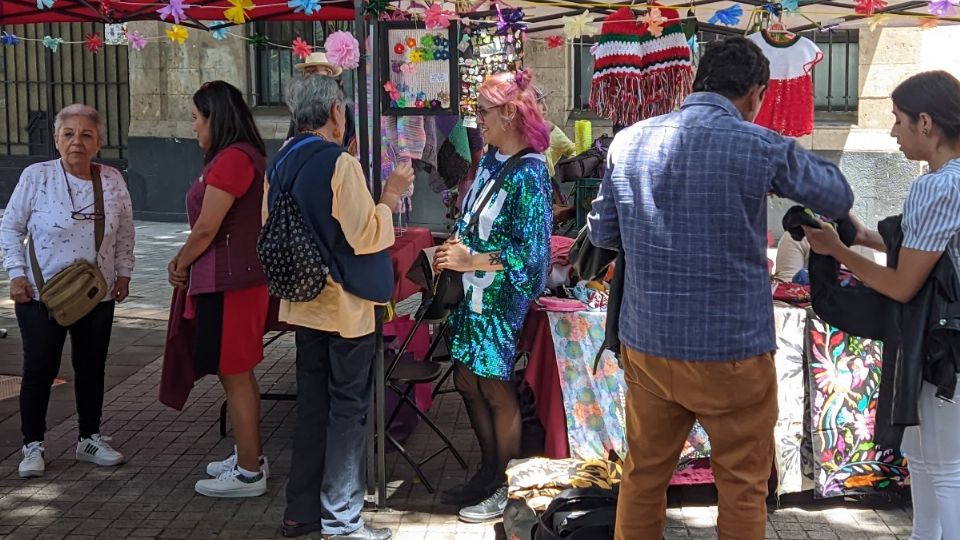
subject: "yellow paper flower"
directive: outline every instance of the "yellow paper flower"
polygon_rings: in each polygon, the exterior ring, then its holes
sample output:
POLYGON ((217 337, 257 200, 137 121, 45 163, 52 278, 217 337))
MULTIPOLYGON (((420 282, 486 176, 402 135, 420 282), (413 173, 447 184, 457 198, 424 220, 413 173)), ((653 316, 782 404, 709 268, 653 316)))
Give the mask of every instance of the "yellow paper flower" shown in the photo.
POLYGON ((871 32, 875 32, 880 26, 884 26, 891 17, 889 14, 884 13, 880 13, 875 15, 869 19, 869 27, 871 32))
POLYGON ((256 7, 252 0, 228 0, 232 7, 225 10, 224 15, 227 20, 235 24, 240 25, 244 24, 248 18, 246 12, 251 10, 256 7))
POLYGON ((663 26, 668 20, 667 18, 662 16, 660 9, 655 7, 650 9, 648 13, 638 19, 638 23, 646 25, 649 33, 653 36, 658 38, 662 36, 664 30, 663 26))
POLYGON ((584 36, 592 36, 598 33, 597 27, 592 22, 593 18, 587 9, 582 14, 571 17, 562 17, 561 20, 564 26, 563 31, 566 37, 571 40, 584 36))
POLYGON ((166 31, 166 35, 171 41, 176 42, 182 46, 188 37, 188 31, 185 27, 178 25, 174 25, 166 31))

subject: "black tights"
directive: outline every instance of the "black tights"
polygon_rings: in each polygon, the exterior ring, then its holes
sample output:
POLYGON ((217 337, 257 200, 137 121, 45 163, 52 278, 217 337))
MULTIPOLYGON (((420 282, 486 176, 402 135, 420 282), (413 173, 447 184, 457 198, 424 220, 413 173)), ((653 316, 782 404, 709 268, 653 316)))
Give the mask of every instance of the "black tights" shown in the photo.
POLYGON ((477 376, 461 363, 457 362, 454 371, 454 382, 456 388, 463 398, 469 418, 478 440, 481 452, 482 464, 480 470, 471 482, 482 482, 488 484, 503 484, 506 479, 505 473, 508 462, 519 457, 521 448, 521 419, 517 389, 513 381, 505 381, 477 376))

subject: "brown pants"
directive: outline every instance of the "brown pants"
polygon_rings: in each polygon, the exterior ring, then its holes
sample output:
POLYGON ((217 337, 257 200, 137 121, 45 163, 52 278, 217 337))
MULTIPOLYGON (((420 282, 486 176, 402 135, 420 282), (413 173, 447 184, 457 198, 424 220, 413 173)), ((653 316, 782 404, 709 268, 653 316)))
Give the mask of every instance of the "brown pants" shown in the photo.
POLYGON ((777 383, 773 354, 769 353, 740 361, 724 362, 688 362, 652 356, 624 347, 623 358, 627 388, 627 434, 629 449, 619 496, 616 521, 616 540, 658 540, 662 539, 666 516, 666 492, 683 446, 695 419, 699 420, 709 435, 712 449, 711 463, 719 495, 718 535, 720 540, 763 540, 765 536, 767 483, 770 476, 774 451, 774 427, 778 416, 777 383))

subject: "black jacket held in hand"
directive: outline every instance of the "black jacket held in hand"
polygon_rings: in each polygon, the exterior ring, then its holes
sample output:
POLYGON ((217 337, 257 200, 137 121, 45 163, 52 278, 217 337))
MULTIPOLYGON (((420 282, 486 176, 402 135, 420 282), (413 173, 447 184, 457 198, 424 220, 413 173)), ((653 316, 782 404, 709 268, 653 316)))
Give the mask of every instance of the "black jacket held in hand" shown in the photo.
MULTIPOLYGON (((926 381, 937 386, 937 397, 952 401, 957 385, 957 373, 960 369, 960 278, 948 254, 942 257, 921 289, 910 302, 900 303, 866 287, 842 288, 837 279, 839 264, 835 259, 811 252, 809 268, 813 309, 822 320, 843 331, 864 338, 883 340, 883 364, 876 419, 875 443, 890 447, 899 447, 905 427, 920 424, 918 402, 922 383, 926 381)), ((892 216, 880 222, 878 230, 886 246, 888 267, 896 268, 903 239, 900 216, 892 216)), ((838 222, 841 239, 847 246, 853 242, 852 224, 838 222)), ((796 224, 796 214, 789 213, 784 218, 785 230, 796 224)))

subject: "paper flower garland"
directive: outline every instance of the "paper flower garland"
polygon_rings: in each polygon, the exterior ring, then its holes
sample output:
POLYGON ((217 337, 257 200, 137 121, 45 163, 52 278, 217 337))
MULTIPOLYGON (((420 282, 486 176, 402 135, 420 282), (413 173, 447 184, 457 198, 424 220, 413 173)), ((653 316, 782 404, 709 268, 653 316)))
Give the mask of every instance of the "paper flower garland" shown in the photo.
POLYGON ((558 48, 563 47, 565 41, 563 37, 558 35, 554 35, 546 37, 546 42, 549 49, 554 49, 558 48))
POLYGON ((925 30, 935 28, 938 26, 939 22, 937 18, 933 17, 924 17, 919 19, 918 28, 925 30))
POLYGON ((183 45, 187 39, 189 35, 187 29, 179 25, 175 25, 166 31, 167 37, 172 41, 177 43, 183 45))
POLYGON ((312 48, 310 45, 301 38, 297 37, 292 43, 292 48, 293 54, 302 60, 304 60, 311 54, 312 48))
POLYGON ((220 22, 210 27, 212 37, 216 40, 223 40, 227 38, 228 27, 226 22, 220 22))
POLYGON ((99 33, 95 32, 87 36, 85 40, 85 48, 90 52, 95 54, 99 52, 102 48, 104 43, 102 38, 99 33))
POLYGON ((647 31, 654 37, 658 38, 662 36, 664 23, 668 22, 667 18, 663 17, 659 8, 653 7, 644 15, 638 19, 639 23, 646 25, 647 31))
POLYGON ((224 11, 224 15, 227 20, 235 24, 240 25, 244 24, 248 18, 247 11, 253 10, 256 7, 252 0, 229 0, 230 5, 233 6, 224 11))
POLYGON ((287 5, 298 13, 302 12, 309 16, 311 16, 320 10, 322 6, 320 5, 319 0, 290 0, 287 5))
POLYGON ((886 8, 887 4, 886 0, 856 0, 855 13, 871 16, 877 11, 880 11, 886 8))
POLYGON ((265 35, 261 34, 254 34, 247 38, 248 42, 255 47, 260 48, 266 48, 269 44, 269 40, 265 35))
POLYGON ((359 43, 353 35, 344 31, 337 31, 330 34, 325 41, 324 46, 328 60, 334 65, 346 69, 354 69, 358 67, 360 58, 359 49, 359 43))
POLYGON ((783 0, 781 3, 782 8, 789 13, 793 13, 799 10, 799 0, 783 0))
POLYGON ((63 43, 63 39, 58 37, 54 38, 50 36, 45 36, 42 41, 43 45, 54 53, 58 51, 59 46, 63 43))
POLYGON ((498 13, 497 28, 498 34, 503 35, 509 35, 508 42, 511 40, 513 32, 518 30, 522 31, 526 29, 526 23, 523 22, 524 14, 522 9, 517 8, 501 9, 499 4, 495 4, 498 13))
POLYGON ((930 13, 938 17, 954 17, 957 13, 957 7, 952 0, 935 0, 930 2, 928 8, 930 13))
POLYGON ((364 9, 365 13, 372 16, 377 17, 381 14, 385 13, 390 3, 390 0, 369 0, 364 9))
POLYGON ((55 4, 55 0, 37 0, 36 5, 38 10, 49 9, 55 4))
POLYGON ((449 28, 450 24, 450 19, 455 13, 442 9, 441 0, 436 0, 429 6, 425 12, 425 21, 427 29, 442 29, 449 28))
POLYGON ((597 35, 598 31, 597 27, 592 22, 592 18, 586 9, 582 14, 571 17, 562 17, 563 27, 563 31, 566 38, 572 40, 580 37, 597 35))
POLYGON ((184 0, 169 0, 168 5, 158 10, 157 11, 161 20, 165 20, 169 17, 172 18, 175 24, 180 24, 181 21, 186 18, 184 10, 184 0))
POLYGON ((141 51, 145 47, 147 43, 145 38, 137 31, 134 31, 127 33, 127 40, 130 47, 136 51, 141 51))
POLYGON ((743 9, 738 3, 730 7, 716 11, 712 17, 708 20, 708 24, 719 24, 729 26, 736 26, 738 25, 743 14, 743 9))
POLYGON ((0 42, 5 46, 14 46, 19 43, 19 39, 16 35, 5 32, 2 32, 2 35, 0 35, 0 42))

